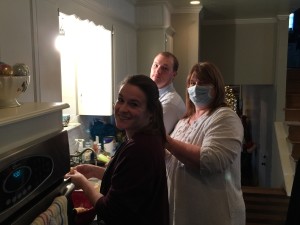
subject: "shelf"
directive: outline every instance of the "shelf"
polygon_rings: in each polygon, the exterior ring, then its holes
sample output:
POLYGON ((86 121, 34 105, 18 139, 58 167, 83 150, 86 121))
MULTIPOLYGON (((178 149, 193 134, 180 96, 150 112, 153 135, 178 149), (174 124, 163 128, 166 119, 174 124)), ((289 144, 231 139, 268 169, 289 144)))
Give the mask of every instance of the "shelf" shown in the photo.
POLYGON ((20 106, 11 108, 0 109, 0 142, 1 144, 0 155, 6 151, 10 150, 47 135, 60 132, 63 130, 62 117, 62 110, 69 107, 69 105, 65 103, 25 103, 20 106))
POLYGON ((81 123, 69 123, 67 127, 64 127, 64 130, 70 131, 77 128, 81 126, 81 123))

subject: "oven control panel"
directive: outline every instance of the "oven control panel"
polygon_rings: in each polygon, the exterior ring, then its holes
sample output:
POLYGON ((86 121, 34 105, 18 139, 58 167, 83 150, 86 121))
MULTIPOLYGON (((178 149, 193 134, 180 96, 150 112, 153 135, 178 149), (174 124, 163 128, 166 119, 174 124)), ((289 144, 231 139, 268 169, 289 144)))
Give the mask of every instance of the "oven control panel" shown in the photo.
POLYGON ((1 198, 0 207, 0 213, 11 207, 16 204, 29 195, 42 184, 44 183, 51 174, 53 170, 53 163, 52 159, 46 156, 32 156, 30 157, 24 158, 14 162, 8 166, 0 172, 0 200, 1 198))

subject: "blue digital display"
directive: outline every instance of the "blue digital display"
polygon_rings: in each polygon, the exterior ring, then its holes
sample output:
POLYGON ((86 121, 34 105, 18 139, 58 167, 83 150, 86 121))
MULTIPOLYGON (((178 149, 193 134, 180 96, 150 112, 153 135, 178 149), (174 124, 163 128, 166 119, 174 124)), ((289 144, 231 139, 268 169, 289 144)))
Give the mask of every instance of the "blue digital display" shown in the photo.
POLYGON ((23 174, 21 169, 16 170, 15 172, 13 172, 12 176, 16 178, 20 178, 22 175, 23 174))
POLYGON ((6 192, 14 192, 20 189, 27 183, 31 176, 31 168, 27 166, 23 166, 15 169, 10 173, 6 179, 4 184, 4 188, 6 192))

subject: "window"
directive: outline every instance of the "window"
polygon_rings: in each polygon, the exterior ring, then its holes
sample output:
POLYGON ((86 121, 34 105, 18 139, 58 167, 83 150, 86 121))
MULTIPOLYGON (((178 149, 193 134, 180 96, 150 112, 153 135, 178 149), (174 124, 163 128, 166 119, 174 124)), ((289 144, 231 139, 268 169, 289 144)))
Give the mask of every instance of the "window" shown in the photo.
POLYGON ((291 13, 289 16, 289 30, 293 30, 294 28, 294 13, 291 13))
POLYGON ((112 38, 111 31, 106 29, 102 26, 96 25, 92 22, 87 20, 80 20, 76 15, 66 15, 60 12, 59 16, 60 36, 57 40, 57 46, 60 52, 61 58, 62 94, 62 100, 70 104, 69 112, 65 112, 72 116, 81 115, 96 115, 107 116, 112 115, 112 38))

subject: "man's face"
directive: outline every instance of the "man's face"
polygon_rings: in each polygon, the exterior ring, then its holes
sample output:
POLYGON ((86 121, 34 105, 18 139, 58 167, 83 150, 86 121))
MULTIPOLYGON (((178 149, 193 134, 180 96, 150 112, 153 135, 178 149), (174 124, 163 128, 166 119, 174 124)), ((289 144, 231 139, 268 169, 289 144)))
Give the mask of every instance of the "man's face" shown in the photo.
POLYGON ((154 59, 151 69, 150 77, 157 85, 159 89, 160 89, 170 84, 175 76, 176 75, 176 71, 173 71, 173 63, 174 65, 173 58, 171 57, 166 57, 162 55, 158 54, 154 59))

